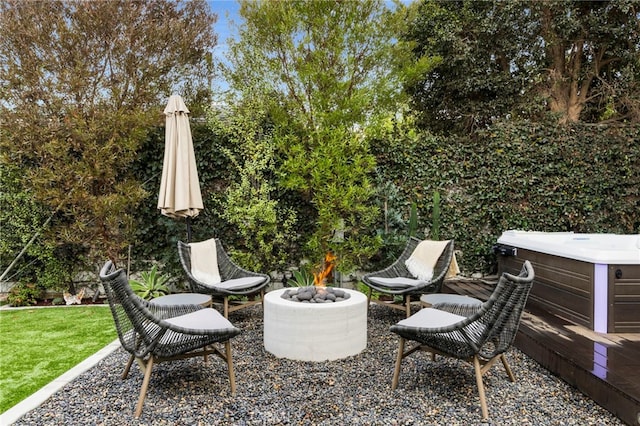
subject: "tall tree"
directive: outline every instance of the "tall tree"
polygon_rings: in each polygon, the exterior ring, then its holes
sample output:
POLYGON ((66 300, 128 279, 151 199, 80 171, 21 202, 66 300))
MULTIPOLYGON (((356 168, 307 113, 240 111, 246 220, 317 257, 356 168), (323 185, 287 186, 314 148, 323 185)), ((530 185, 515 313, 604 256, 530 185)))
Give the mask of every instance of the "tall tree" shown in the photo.
POLYGON ((361 130, 380 114, 395 111, 394 102, 400 86, 398 75, 394 74, 397 63, 408 57, 403 43, 393 43, 402 20, 388 11, 382 1, 372 0, 347 2, 337 1, 267 1, 241 1, 240 13, 244 21, 238 40, 230 43, 229 65, 225 72, 238 102, 244 99, 260 99, 271 124, 270 136, 276 146, 278 170, 278 187, 294 191, 314 207, 308 222, 315 227, 305 246, 313 261, 319 261, 329 250, 337 255, 341 268, 347 270, 375 251, 379 242, 371 232, 376 211, 371 202, 373 191, 369 176, 376 164, 361 130))
POLYGON ((640 3, 634 0, 607 2, 557 1, 533 2, 531 6, 532 16, 538 27, 537 33, 543 40, 544 58, 543 81, 537 86, 547 101, 550 111, 560 114, 560 122, 576 122, 581 120, 598 121, 602 119, 637 120, 640 116, 638 92, 638 78, 640 74, 640 3), (582 113, 587 109, 591 109, 591 114, 586 116, 582 113))
POLYGON ((197 97, 206 91, 211 71, 209 52, 217 41, 212 26, 216 19, 204 0, 187 1, 153 0, 141 2, 101 1, 97 2, 75 1, 28 2, 10 0, 0 3, 0 67, 1 161, 20 168, 24 190, 55 213, 46 238, 59 246, 74 246, 74 256, 118 259, 131 231, 131 213, 145 192, 128 169, 149 127, 161 123, 163 106, 171 92, 178 89, 187 96, 197 97))
POLYGON ((497 119, 516 116, 532 117, 543 110, 558 114, 560 122, 599 121, 603 119, 637 120, 639 111, 638 86, 640 43, 640 10, 636 1, 603 2, 553 1, 487 2, 424 0, 406 37, 416 42, 415 57, 437 54, 442 57, 441 63, 407 87, 416 108, 422 115, 423 125, 439 132, 458 132, 463 134, 486 127, 497 119))
POLYGON ((424 0, 418 7, 418 11, 405 36, 416 43, 414 52, 417 59, 427 55, 437 55, 442 60, 421 78, 417 78, 406 87, 415 109, 421 117, 420 124, 436 132, 449 133, 468 133, 487 126, 494 119, 503 117, 514 109, 520 93, 527 88, 528 82, 535 73, 536 56, 538 52, 533 44, 529 51, 522 51, 520 47, 528 41, 527 33, 521 30, 526 19, 524 10, 519 2, 489 2, 424 0))

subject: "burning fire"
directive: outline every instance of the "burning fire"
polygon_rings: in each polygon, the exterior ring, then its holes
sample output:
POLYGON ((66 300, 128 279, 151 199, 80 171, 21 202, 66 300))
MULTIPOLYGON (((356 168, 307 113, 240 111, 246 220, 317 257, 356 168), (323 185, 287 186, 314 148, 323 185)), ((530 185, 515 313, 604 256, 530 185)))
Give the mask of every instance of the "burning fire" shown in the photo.
POLYGON ((322 287, 326 278, 330 275, 334 267, 336 256, 329 251, 325 256, 324 262, 323 263, 323 267, 322 271, 318 273, 314 273, 314 285, 322 287))

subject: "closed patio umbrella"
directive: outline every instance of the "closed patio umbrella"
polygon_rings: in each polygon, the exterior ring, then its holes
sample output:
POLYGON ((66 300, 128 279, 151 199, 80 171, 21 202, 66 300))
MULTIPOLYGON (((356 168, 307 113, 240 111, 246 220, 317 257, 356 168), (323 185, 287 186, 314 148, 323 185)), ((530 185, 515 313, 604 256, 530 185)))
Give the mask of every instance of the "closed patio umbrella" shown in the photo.
POLYGON ((186 218, 187 226, 187 240, 191 241, 191 218, 196 217, 203 208, 203 203, 199 183, 192 138, 188 116, 189 112, 181 96, 172 94, 164 111, 166 116, 165 149, 161 182, 158 200, 158 207, 163 215, 173 218, 186 218))

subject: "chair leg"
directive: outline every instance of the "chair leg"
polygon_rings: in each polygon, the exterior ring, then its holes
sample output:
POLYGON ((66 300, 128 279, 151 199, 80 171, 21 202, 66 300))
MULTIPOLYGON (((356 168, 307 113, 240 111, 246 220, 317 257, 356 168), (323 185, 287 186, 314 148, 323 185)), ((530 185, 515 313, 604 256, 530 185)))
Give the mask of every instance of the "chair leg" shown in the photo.
POLYGON ((231 395, 235 395, 236 388, 235 383, 235 376, 234 372, 232 356, 231 347, 230 341, 226 341, 225 344, 226 359, 227 361, 229 376, 231 391, 231 395))
POLYGON ((476 382, 479 394, 480 401, 482 414, 482 422, 488 421, 488 410, 485 395, 485 391, 483 383, 482 374, 482 370, 481 366, 480 361, 477 355, 474 355, 473 359, 474 371, 475 369, 476 382))
POLYGON ((224 316, 227 320, 228 319, 229 311, 229 304, 228 297, 225 296, 223 299, 223 310, 224 316))
POLYGON ((368 288, 367 303, 367 315, 368 315, 370 307, 372 294, 372 288, 370 287, 368 288))
POLYGON ((133 362, 135 358, 134 355, 131 355, 126 365, 122 375, 121 377, 123 380, 127 378, 129 372, 133 362))
POLYGON ((406 317, 407 318, 409 318, 411 315, 411 297, 410 295, 406 295, 405 299, 406 317))
POLYGON ((392 382, 392 390, 396 390, 399 380, 400 370, 404 352, 405 340, 404 338, 400 338, 398 352, 396 359, 396 362, 392 382))
POLYGON ((508 363, 504 353, 500 355, 500 358, 505 369, 508 375, 511 382, 515 382, 516 380, 514 375, 508 363))
POLYGON ((150 356, 146 364, 145 372, 143 381, 139 397, 134 416, 135 418, 139 418, 141 414, 148 387, 153 366, 154 360, 153 356, 150 356))

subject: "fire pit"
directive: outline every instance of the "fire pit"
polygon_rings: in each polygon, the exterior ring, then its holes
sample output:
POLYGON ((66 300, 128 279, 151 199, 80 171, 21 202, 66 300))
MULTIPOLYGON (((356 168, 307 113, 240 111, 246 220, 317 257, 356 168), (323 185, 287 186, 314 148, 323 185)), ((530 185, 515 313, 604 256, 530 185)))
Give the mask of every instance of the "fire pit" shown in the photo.
POLYGON ((281 296, 283 299, 303 303, 337 303, 350 298, 350 293, 347 292, 341 289, 337 289, 328 287, 309 286, 305 287, 298 287, 300 288, 286 290, 281 296))
POLYGON ((292 300, 293 291, 298 296, 296 289, 280 289, 267 293, 264 300, 264 345, 266 350, 277 357, 303 361, 320 361, 340 359, 356 355, 366 348, 367 338, 367 299, 365 295, 355 290, 322 288, 311 290, 333 293, 337 300, 325 301, 292 300))

